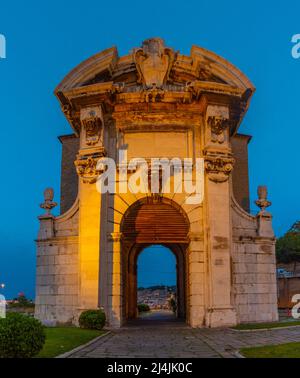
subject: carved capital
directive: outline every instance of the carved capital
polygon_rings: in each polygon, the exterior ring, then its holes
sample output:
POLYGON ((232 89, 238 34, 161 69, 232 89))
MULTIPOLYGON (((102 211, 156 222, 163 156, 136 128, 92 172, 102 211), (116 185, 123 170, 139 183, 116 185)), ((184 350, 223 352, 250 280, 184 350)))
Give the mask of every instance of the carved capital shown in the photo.
POLYGON ((97 178, 102 172, 99 170, 97 170, 97 163, 100 158, 104 156, 105 156, 105 152, 103 148, 103 152, 98 153, 89 155, 79 155, 78 154, 77 159, 74 163, 75 164, 77 173, 84 183, 92 184, 96 182, 97 178))
POLYGON ((207 119, 207 123, 210 128, 211 132, 211 141, 215 143, 224 143, 225 139, 225 131, 227 127, 228 127, 230 123, 229 119, 225 118, 222 116, 209 116, 207 119))
POLYGON ((217 154, 215 155, 211 153, 205 156, 205 170, 210 180, 215 182, 220 183, 227 181, 231 172, 232 172, 235 161, 231 154, 217 154))

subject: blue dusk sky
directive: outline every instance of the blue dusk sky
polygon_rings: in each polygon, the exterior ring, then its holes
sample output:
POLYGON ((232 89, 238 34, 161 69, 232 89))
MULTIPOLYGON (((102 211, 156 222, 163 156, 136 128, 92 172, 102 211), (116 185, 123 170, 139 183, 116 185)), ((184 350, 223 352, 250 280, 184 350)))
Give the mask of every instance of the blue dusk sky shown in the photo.
POLYGON ((144 249, 138 257, 137 266, 137 279, 138 287, 146 287, 158 285, 176 285, 176 259, 175 255, 171 251, 171 250, 163 246, 158 245, 154 245, 144 249))
MULTIPOLYGON (((188 55, 193 44, 209 49, 229 60, 246 74, 257 88, 249 110, 239 131, 253 136, 249 149, 249 166, 252 205, 256 195, 256 189, 259 184, 268 185, 269 197, 273 204, 270 210, 274 216, 274 227, 277 236, 282 235, 300 215, 299 189, 300 179, 299 166, 300 60, 291 57, 292 35, 300 33, 300 2, 295 0, 282 2, 201 0, 189 1, 104 1, 87 0, 83 2, 75 0, 27 1, 1 1, 0 8, 0 34, 5 36, 7 44, 7 58, 0 60, 1 157, 2 171, 0 190, 1 211, 0 222, 0 282, 6 282, 4 293, 9 299, 22 290, 30 297, 34 297, 35 267, 35 244, 38 228, 37 216, 42 212, 39 206, 43 198, 42 194, 45 187, 52 186, 59 201, 61 146, 56 136, 70 133, 71 129, 60 110, 59 104, 53 94, 54 88, 69 71, 85 59, 106 48, 116 45, 120 55, 126 54, 134 47, 138 47, 144 39, 156 36, 164 38, 167 45, 188 55)), ((149 276, 144 270, 143 266, 156 268, 156 283, 174 284, 174 276, 163 273, 172 271, 171 258, 166 258, 162 250, 160 258, 155 250, 156 264, 150 265, 151 253, 141 257, 139 285, 147 284, 149 276)))

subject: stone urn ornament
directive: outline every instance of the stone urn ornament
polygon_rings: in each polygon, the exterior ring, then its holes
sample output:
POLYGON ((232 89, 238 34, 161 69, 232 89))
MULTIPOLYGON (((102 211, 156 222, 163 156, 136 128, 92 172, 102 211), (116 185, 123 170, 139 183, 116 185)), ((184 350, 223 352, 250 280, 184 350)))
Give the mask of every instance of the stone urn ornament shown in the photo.
POLYGON ((259 215, 260 214, 267 214, 266 210, 265 209, 270 206, 271 206, 272 203, 269 201, 267 199, 268 192, 267 191, 267 186, 258 186, 257 192, 258 196, 258 200, 255 201, 255 203, 260 209, 259 215))
POLYGON ((46 188, 44 192, 44 202, 39 206, 43 209, 45 209, 46 213, 44 214, 49 215, 51 215, 51 210, 58 205, 56 204, 58 203, 54 202, 53 201, 54 196, 54 192, 53 188, 46 188))

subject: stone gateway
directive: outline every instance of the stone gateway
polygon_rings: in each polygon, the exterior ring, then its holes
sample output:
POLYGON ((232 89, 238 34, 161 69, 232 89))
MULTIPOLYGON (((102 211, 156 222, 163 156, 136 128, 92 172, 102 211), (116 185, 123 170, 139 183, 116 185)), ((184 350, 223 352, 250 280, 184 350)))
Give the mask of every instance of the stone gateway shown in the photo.
MULTIPOLYGON (((127 320, 137 316, 137 257, 145 247, 155 244, 167 246, 174 254, 177 261, 177 279, 178 315, 193 327, 212 327, 227 326, 245 322, 270 322, 278 319, 275 265, 275 240, 272 228, 272 216, 265 210, 269 205, 266 187, 259 187, 257 204, 260 209, 256 216, 249 214, 249 196, 247 146, 251 137, 237 132, 255 89, 244 74, 220 56, 197 46, 192 47, 190 56, 183 55, 166 46, 161 38, 152 38, 143 42, 142 47, 133 49, 129 55, 119 57, 115 47, 104 50, 80 64, 65 77, 55 90, 63 112, 73 130, 72 134, 61 136, 62 152, 61 197, 60 202, 61 216, 51 215, 51 209, 55 206, 53 189, 47 189, 44 194, 45 200, 41 206, 46 212, 39 217, 40 227, 37 242, 36 317, 46 323, 77 323, 80 313, 87 309, 104 308, 110 327, 121 327, 127 320), (192 204, 185 202, 185 194, 174 189, 169 193, 117 193, 98 193, 96 182, 100 172, 97 162, 104 157, 110 157, 118 163, 114 181, 117 185, 121 180, 121 167, 118 160, 120 150, 126 150, 129 159, 142 158, 147 161, 153 158, 189 158, 192 162, 190 169, 194 171, 196 158, 204 159, 204 198, 202 203, 192 204)), ((170 179, 172 184, 177 176, 175 170, 170 179)), ((133 175, 135 170, 127 169, 128 176, 133 175)))

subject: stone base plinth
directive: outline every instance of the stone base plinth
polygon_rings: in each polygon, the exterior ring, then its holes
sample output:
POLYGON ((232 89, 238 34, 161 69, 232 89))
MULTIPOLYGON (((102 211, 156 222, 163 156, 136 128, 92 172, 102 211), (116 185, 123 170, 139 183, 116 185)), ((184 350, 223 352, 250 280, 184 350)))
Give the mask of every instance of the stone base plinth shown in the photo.
POLYGON ((237 325, 237 320, 236 311, 232 308, 211 308, 210 310, 209 308, 206 318, 206 326, 211 328, 222 327, 232 326, 237 325))

